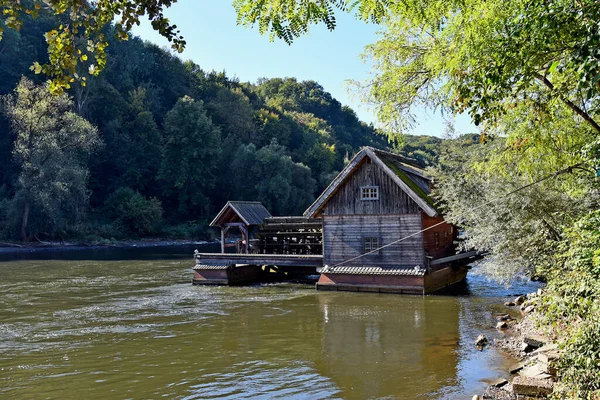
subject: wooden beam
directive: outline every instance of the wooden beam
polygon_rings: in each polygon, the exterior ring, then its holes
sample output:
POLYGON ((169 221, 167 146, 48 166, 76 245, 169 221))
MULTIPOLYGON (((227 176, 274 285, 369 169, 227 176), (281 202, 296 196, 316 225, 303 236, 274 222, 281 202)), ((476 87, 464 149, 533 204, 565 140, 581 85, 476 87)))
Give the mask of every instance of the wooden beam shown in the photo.
POLYGON ((245 242, 244 249, 245 247, 245 254, 248 254, 249 250, 249 237, 247 227, 246 227, 242 225, 238 227, 242 233, 242 238, 245 242))
POLYGON ((223 229, 221 229, 221 253, 224 254, 225 252, 225 230, 223 229))
POLYGON ((299 255, 277 254, 235 254, 229 253, 225 254, 215 253, 197 253, 196 258, 197 264, 214 265, 235 265, 239 264, 258 265, 291 266, 318 267, 323 267, 323 257, 320 255, 299 255))
POLYGON ((225 254, 225 250, 226 244, 225 245, 226 234, 230 227, 226 226, 228 227, 222 227, 221 230, 221 253, 225 254))

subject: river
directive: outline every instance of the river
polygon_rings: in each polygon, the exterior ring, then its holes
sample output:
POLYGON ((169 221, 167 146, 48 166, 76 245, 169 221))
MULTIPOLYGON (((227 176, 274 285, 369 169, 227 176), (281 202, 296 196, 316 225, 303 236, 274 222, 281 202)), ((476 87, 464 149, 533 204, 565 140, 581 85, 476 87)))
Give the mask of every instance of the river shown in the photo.
POLYGON ((507 290, 471 273, 462 295, 410 296, 314 291, 314 285, 285 283, 239 287, 203 287, 190 285, 193 247, 162 249, 97 250, 62 253, 22 254, 0 263, 0 399, 209 399, 213 398, 236 399, 468 399, 481 392, 491 380, 505 375, 510 359, 492 347, 479 352, 472 343, 479 333, 496 338, 494 313, 507 311, 501 304, 509 295, 534 291, 538 286, 532 282, 507 290))

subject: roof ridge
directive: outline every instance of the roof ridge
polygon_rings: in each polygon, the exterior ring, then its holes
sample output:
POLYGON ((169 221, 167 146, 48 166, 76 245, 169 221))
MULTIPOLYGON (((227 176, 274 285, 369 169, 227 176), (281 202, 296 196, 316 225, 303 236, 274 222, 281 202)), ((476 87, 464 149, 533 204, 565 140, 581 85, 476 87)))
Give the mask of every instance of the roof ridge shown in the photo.
POLYGON ((425 168, 424 168, 419 165, 417 160, 413 158, 399 154, 393 153, 389 151, 375 148, 368 146, 370 148, 374 151, 377 152, 383 153, 387 155, 401 159, 409 162, 413 162, 417 165, 408 164, 409 163, 405 162, 410 168, 413 168, 419 170, 416 172, 425 172, 425 168))

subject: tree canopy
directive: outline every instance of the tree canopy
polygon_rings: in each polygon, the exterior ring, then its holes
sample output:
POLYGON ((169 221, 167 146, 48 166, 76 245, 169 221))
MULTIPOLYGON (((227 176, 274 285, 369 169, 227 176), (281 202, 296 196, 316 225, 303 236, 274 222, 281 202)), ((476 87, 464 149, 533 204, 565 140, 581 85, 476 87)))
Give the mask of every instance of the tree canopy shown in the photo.
POLYGON ((24 21, 28 16, 38 18, 41 13, 52 13, 61 17, 54 19, 55 23, 44 35, 47 44, 48 62, 42 64, 37 59, 31 68, 37 73, 42 72, 51 78, 50 90, 58 93, 70 88, 73 82, 83 86, 87 84, 86 72, 96 76, 106 65, 106 50, 108 43, 104 30, 108 25, 115 21, 113 35, 120 40, 127 40, 129 36, 128 32, 144 17, 150 21, 154 29, 171 42, 174 49, 180 52, 184 49, 186 42, 177 29, 164 15, 164 9, 172 5, 177 0, 149 0, 127 1, 95 0, 90 2, 77 0, 0 0, 0 40, 2 39, 5 27, 19 30, 23 27, 24 21))
MULTIPOLYGON (((373 126, 360 121, 353 110, 343 105, 316 82, 284 78, 262 79, 254 83, 240 82, 223 72, 203 71, 200 66, 137 38, 121 41, 114 37, 114 27, 106 27, 107 61, 103 74, 89 77, 86 87, 74 85, 58 97, 69 104, 69 111, 96 126, 103 146, 94 148, 85 164, 78 164, 88 172, 81 186, 85 191, 78 218, 64 220, 60 229, 53 229, 43 210, 30 216, 28 232, 41 239, 82 238, 90 241, 152 235, 205 238, 211 235, 206 225, 227 200, 261 200, 274 214, 299 214, 307 207, 353 154, 365 145, 386 147, 386 140, 373 126)), ((37 19, 28 18, 20 31, 6 30, 0 49, 0 64, 0 95, 12 93, 22 75, 27 75, 33 88, 44 84, 44 78, 27 67, 47 51, 42 36, 57 18, 42 8, 37 19)), ((9 224, 1 224, 0 238, 18 238, 23 208, 15 213, 23 164, 16 157, 14 151, 18 135, 7 119, 0 115, 0 161, 4 167, 0 171, 0 220, 15 219, 9 224)))

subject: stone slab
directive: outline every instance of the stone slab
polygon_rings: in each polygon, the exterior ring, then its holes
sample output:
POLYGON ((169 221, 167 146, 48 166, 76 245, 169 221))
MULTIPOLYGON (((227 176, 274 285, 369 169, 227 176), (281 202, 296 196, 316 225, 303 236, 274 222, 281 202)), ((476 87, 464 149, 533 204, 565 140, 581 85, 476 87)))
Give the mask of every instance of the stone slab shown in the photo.
POLYGON ((550 379, 543 379, 520 376, 518 376, 513 379, 512 383, 514 392, 519 395, 534 396, 544 396, 548 395, 552 393, 554 382, 550 379))

